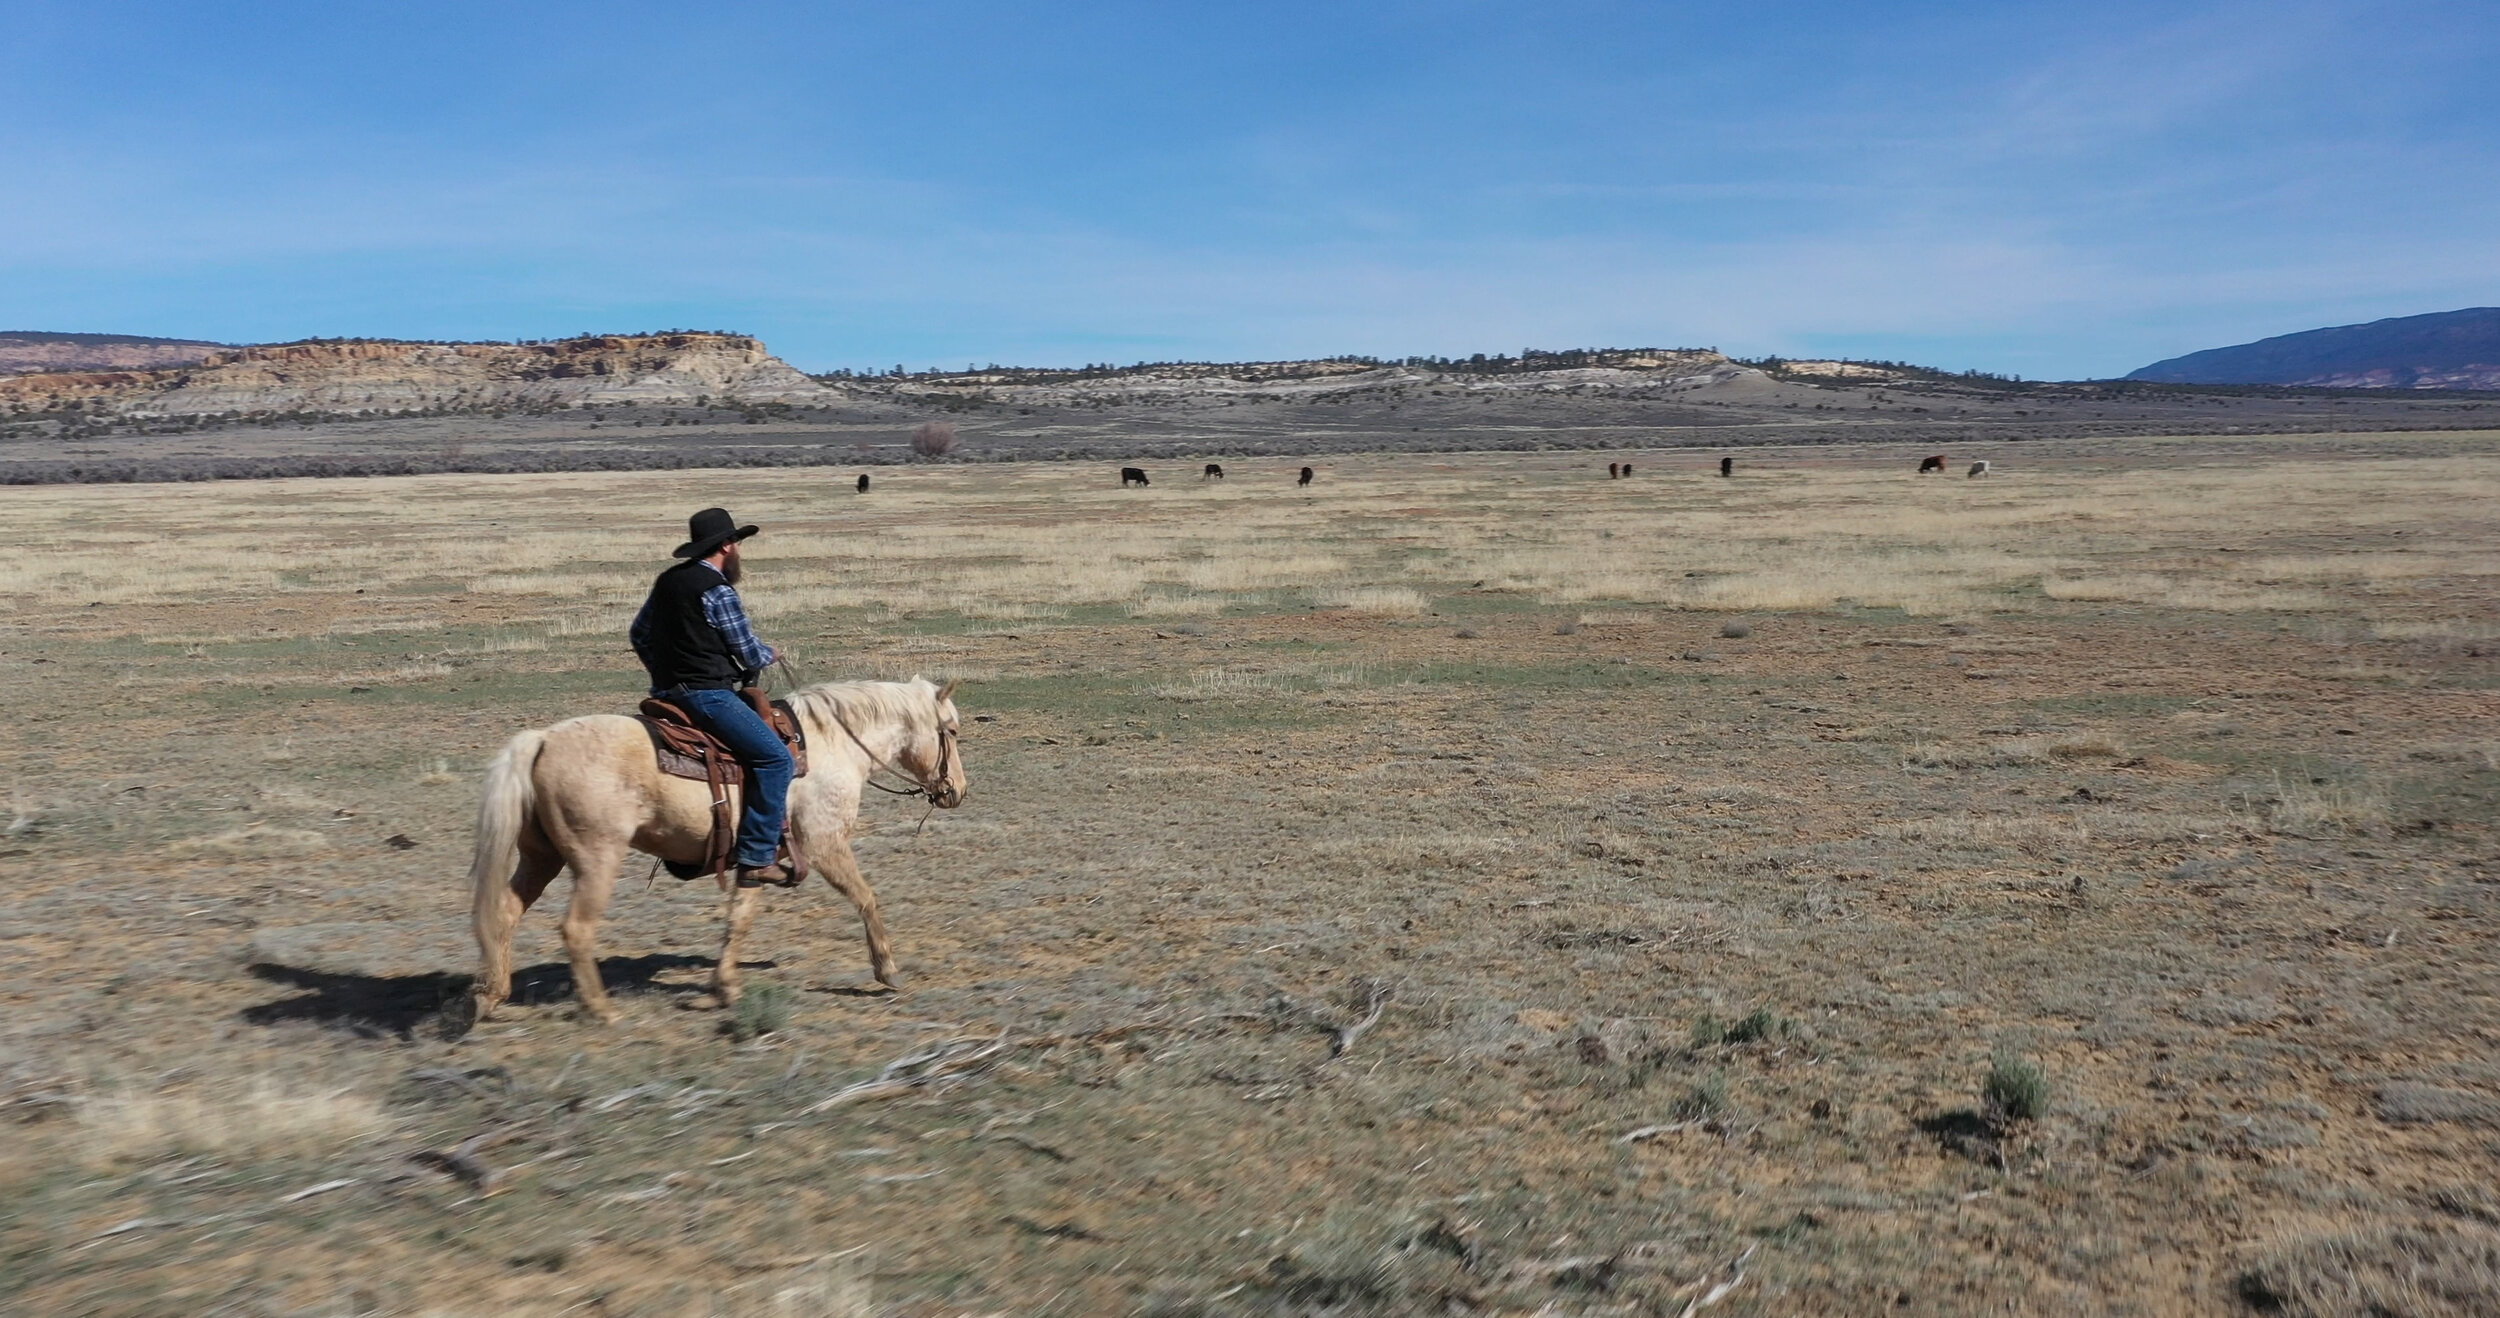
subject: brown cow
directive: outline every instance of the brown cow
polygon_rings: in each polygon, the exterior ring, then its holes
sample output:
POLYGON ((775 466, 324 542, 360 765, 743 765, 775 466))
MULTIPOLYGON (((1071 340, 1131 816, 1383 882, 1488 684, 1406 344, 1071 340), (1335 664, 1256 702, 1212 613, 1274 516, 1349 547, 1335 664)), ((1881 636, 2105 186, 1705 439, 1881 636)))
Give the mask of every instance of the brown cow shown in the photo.
POLYGON ((1918 469, 1918 474, 1926 474, 1932 472, 1940 474, 1946 469, 1946 457, 1942 455, 1933 455, 1923 459, 1918 469))

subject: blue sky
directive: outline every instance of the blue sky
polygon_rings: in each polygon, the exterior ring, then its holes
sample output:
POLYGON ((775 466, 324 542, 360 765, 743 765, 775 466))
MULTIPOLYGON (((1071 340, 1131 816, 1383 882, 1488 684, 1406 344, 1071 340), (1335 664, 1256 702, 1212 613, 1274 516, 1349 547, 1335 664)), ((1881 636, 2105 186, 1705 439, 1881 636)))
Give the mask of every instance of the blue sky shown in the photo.
POLYGON ((1884 357, 2050 378, 2115 375, 2163 356, 2297 329, 2500 301, 2500 5, 2477 3, 1717 4, 802 5, 0 2, 0 328, 132 332, 251 342, 328 335, 501 339, 682 326, 753 331, 802 368, 1482 352, 1581 346, 1717 346, 1734 353, 1884 357))

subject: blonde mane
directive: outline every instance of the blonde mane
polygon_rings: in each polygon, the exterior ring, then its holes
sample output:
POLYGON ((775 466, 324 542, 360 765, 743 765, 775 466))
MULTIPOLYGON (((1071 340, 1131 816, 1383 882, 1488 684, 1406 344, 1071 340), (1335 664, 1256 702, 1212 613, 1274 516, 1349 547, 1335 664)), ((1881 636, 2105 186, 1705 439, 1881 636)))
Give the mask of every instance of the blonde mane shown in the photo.
POLYGON ((912 727, 935 718, 934 688, 921 677, 902 682, 880 681, 825 682, 802 687, 787 697, 794 709, 824 727, 835 727, 846 721, 853 730, 863 732, 871 725, 890 722, 912 727))

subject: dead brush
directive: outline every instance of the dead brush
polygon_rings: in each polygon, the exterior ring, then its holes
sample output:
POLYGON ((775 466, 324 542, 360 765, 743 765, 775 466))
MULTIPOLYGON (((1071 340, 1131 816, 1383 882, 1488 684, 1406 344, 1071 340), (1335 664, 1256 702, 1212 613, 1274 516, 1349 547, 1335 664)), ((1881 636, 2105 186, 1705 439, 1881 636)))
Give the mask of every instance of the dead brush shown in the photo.
POLYGON ((2258 1312, 2296 1318, 2333 1318, 2356 1314, 2402 1314, 2412 1318, 2466 1318, 2500 1312, 2500 1234, 2470 1223, 2428 1223, 2419 1225, 2373 1225, 2347 1232, 2286 1241, 2257 1256, 2236 1280, 2237 1296, 2258 1312))
POLYGON ((2257 804, 2269 831, 2301 836, 2335 833, 2367 833, 2386 825, 2391 810, 2386 788, 2374 783, 2339 783, 2311 776, 2304 781, 2289 780, 2278 770, 2274 775, 2271 799, 2257 804))
POLYGON ((854 1258, 845 1253, 739 1284, 714 1295, 701 1311, 708 1318, 867 1318, 878 1311, 872 1300, 871 1283, 854 1258))
POLYGON ((746 1042, 783 1032, 788 1027, 795 1008, 795 993, 787 984, 769 983, 756 986, 740 996, 724 1028, 737 1041, 746 1042))
POLYGON ((1730 1105, 1727 1077, 1724 1072, 1715 1072, 1691 1082, 1671 1105, 1671 1114, 1677 1121, 1694 1122, 1720 1119, 1729 1111, 1730 1105))
POLYGON ((1695 1019, 1690 1032, 1691 1043, 1695 1050, 1726 1046, 1737 1046, 1774 1039, 1794 1032, 1795 1024, 1764 1005, 1733 1021, 1723 1021, 1707 1012, 1695 1019))
MULTIPOLYGON (((1263 1273, 1248 1286, 1294 1313, 1395 1313, 1438 1312, 1480 1292, 1482 1282, 1473 1275, 1484 1267, 1481 1246, 1466 1227, 1454 1228, 1440 1218, 1419 1229, 1411 1224, 1386 1231, 1348 1210, 1329 1213, 1271 1260, 1263 1273)), ((1229 1312, 1215 1307, 1168 1308, 1162 1312, 1213 1314, 1229 1312)))
POLYGON ((1900 762, 1904 768, 1947 768, 1959 770, 2014 767, 2093 759, 2125 759, 2130 753, 2122 741, 2105 732, 2086 732, 2053 736, 2027 736, 1997 741, 1980 748, 1952 747, 1934 743, 1919 743, 1904 749, 1900 762))
POLYGON ((957 427, 952 421, 934 420, 922 424, 914 430, 911 440, 912 451, 921 458, 936 458, 948 456, 956 450, 958 443, 957 427))

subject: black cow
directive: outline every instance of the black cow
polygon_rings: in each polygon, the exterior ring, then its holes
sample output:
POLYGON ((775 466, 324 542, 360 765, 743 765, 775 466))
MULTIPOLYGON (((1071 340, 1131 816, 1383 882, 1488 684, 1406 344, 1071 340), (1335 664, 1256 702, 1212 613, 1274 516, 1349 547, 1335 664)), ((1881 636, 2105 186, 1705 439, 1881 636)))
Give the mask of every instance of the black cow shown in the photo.
POLYGON ((1300 470, 1297 486, 1307 486, 1313 482, 1314 476, 1313 468, 1304 465, 1300 470))
POLYGON ((868 492, 871 484, 869 475, 864 473, 857 476, 856 487, 856 492, 863 494, 868 492))
POLYGON ((1626 462, 1621 465, 1621 476, 1628 479, 1632 473, 1632 464, 1626 462))
POLYGON ((1719 475, 1724 478, 1732 476, 1733 462, 1732 456, 1722 456, 1719 465, 1719 475))
POLYGON ((1131 467, 1123 467, 1121 471, 1121 483, 1124 488, 1130 485, 1146 486, 1151 484, 1147 475, 1142 469, 1131 467))
POLYGON ((1224 472, 1220 464, 1210 463, 1205 465, 1202 475, 1202 479, 1224 479, 1224 472))
POLYGON ((1946 468, 1946 459, 1944 455, 1934 455, 1924 458, 1921 462, 1918 469, 1918 474, 1927 474, 1932 472, 1941 474, 1946 468))

